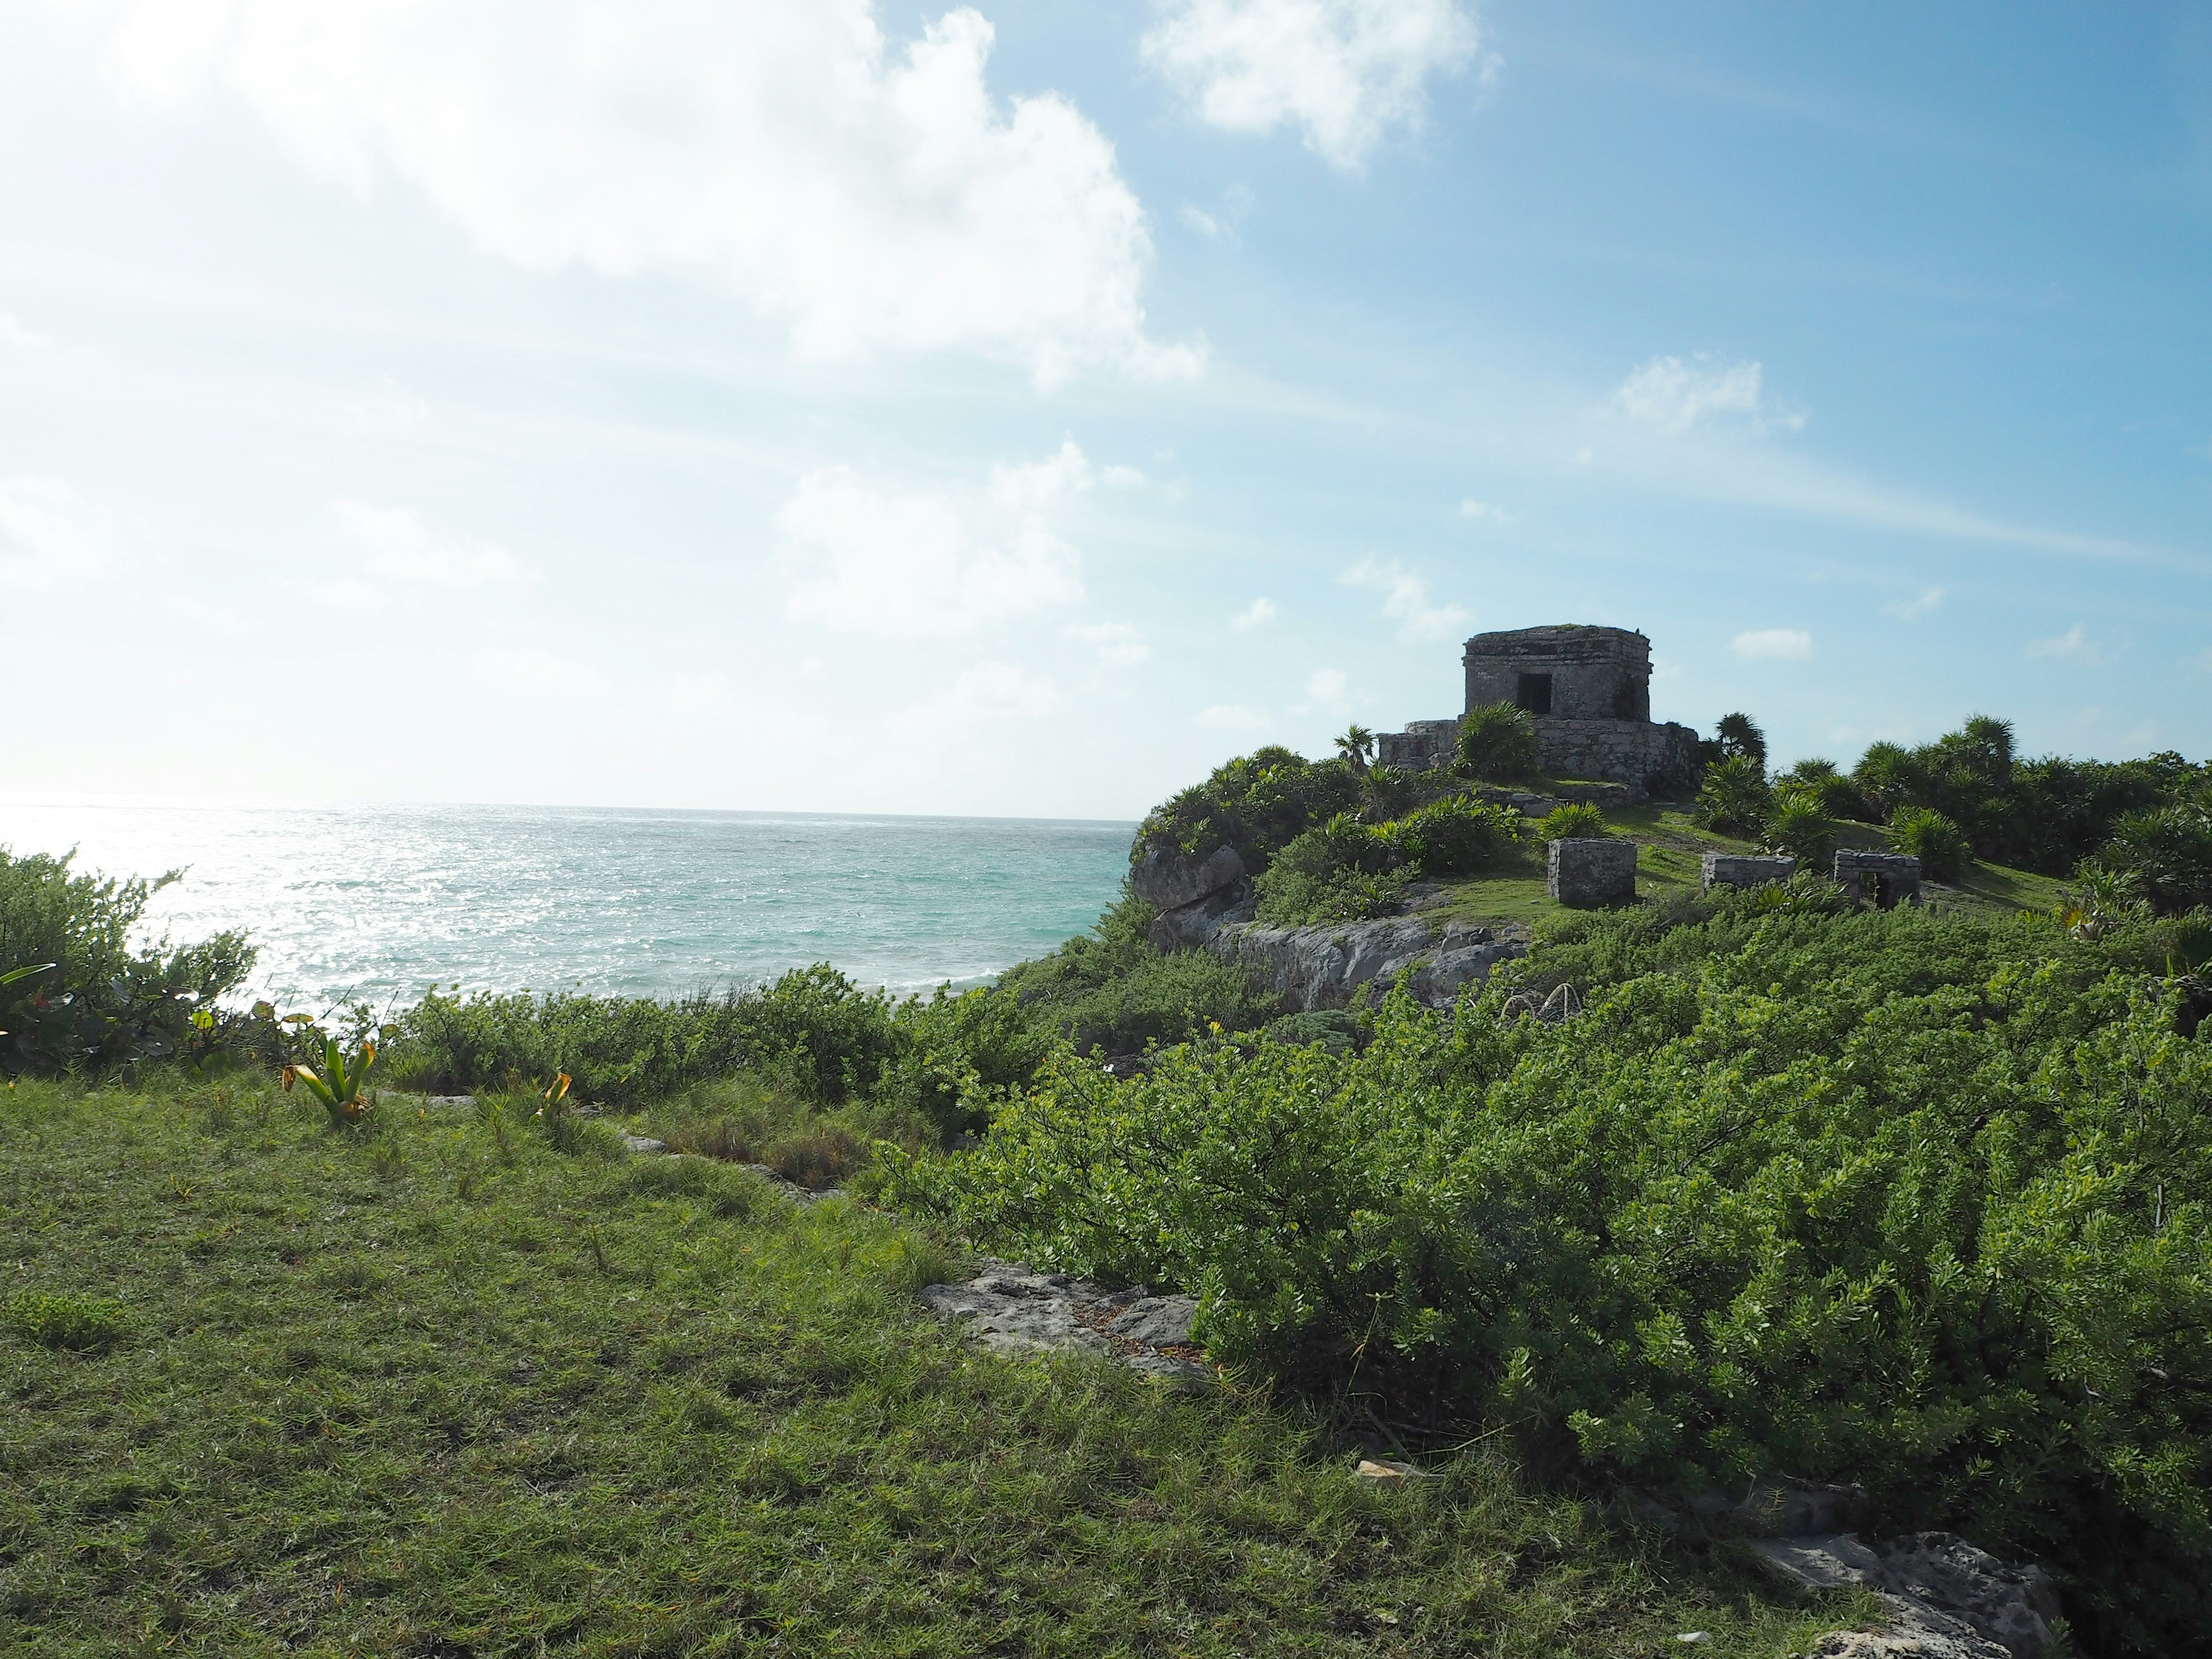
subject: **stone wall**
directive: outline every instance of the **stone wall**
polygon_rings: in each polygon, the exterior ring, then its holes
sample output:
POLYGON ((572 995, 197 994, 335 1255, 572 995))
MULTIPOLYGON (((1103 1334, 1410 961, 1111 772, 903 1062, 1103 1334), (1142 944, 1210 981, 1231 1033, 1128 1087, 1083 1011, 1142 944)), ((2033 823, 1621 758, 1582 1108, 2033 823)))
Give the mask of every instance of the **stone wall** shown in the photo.
POLYGON ((1789 855, 1754 855, 1707 852, 1703 854, 1701 863, 1701 890, 1708 892, 1717 885, 1750 888, 1769 884, 1788 882, 1795 873, 1796 860, 1789 855))
POLYGON ((1608 838, 1565 838, 1547 843, 1547 893, 1553 901, 1572 908, 1588 908, 1633 902, 1638 848, 1632 840, 1608 838))
MULTIPOLYGON (((1540 771, 1550 777, 1624 785, 1638 801, 1653 793, 1666 798, 1693 793, 1698 774, 1696 732, 1686 726, 1625 720, 1533 718, 1540 771)), ((1404 732, 1378 735, 1376 757, 1380 763, 1417 770, 1447 768, 1455 763, 1458 723, 1455 719, 1411 721, 1404 732)), ((1563 798, 1574 798, 1574 792, 1561 792, 1563 798)))
POLYGON ((1664 798, 1693 793, 1698 775, 1696 732, 1679 724, 1657 725, 1640 720, 1540 718, 1533 720, 1540 769, 1548 776, 1620 782, 1664 798))
POLYGON ((1577 720, 1650 721, 1650 655, 1649 638, 1633 630, 1586 625, 1558 625, 1478 635, 1467 641, 1463 656, 1467 708, 1507 702, 1536 714, 1577 720))
POLYGON ((1868 900, 1886 909, 1902 902, 1917 904, 1920 902, 1921 862, 1914 856, 1846 849, 1835 854, 1833 878, 1852 901, 1868 900))

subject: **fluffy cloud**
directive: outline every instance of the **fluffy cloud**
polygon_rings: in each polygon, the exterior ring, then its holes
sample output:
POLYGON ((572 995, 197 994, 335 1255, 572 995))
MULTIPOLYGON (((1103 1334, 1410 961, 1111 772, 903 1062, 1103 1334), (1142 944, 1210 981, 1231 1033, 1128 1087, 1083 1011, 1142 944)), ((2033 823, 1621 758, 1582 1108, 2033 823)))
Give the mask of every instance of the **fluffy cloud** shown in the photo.
POLYGON ((1320 712, 1340 717, 1350 711, 1350 682, 1347 675, 1341 670, 1325 668, 1315 672, 1309 679, 1306 690, 1306 703, 1297 712, 1320 712))
POLYGON ((1132 667, 1140 665, 1150 659, 1150 648, 1133 625, 1117 623, 1103 623, 1070 628, 1070 635, 1093 647, 1102 665, 1108 667, 1132 667))
POLYGON ((1764 391, 1762 366, 1755 361, 1723 366, 1701 355, 1689 358, 1659 356, 1639 367, 1613 395, 1614 406, 1631 419, 1667 435, 1678 435, 1713 417, 1731 418, 1759 427, 1796 430, 1804 425, 1802 414, 1776 406, 1764 391))
POLYGON ((1242 704, 1218 704, 1205 708, 1195 717, 1194 723, 1206 729, 1231 732, 1248 732, 1263 729, 1269 724, 1266 714, 1242 704))
POLYGON ((1181 92, 1206 124, 1234 133, 1265 134, 1290 125, 1301 130, 1308 147, 1339 168, 1356 168, 1393 130, 1414 130, 1425 117, 1428 79, 1462 70, 1476 56, 1479 33, 1471 17, 1453 0, 1164 0, 1163 18, 1141 42, 1144 59, 1181 92))
POLYGON ((112 514, 88 501, 61 480, 26 477, 0 482, 0 586, 30 591, 62 591, 99 578, 112 571, 120 562, 121 533, 112 514))
POLYGON ((130 94, 173 102, 215 83, 246 102, 303 167, 366 191, 385 173, 413 184, 485 247, 532 268, 580 263, 613 276, 664 270, 704 276, 786 326, 803 356, 852 358, 884 349, 981 348, 1023 360, 1043 382, 1103 362, 1152 374, 1191 372, 1196 356, 1149 341, 1139 292, 1152 252, 1143 212, 1103 133, 1067 100, 1052 94, 999 101, 986 83, 993 26, 973 9, 950 9, 904 46, 886 38, 869 0, 750 0, 740 6, 682 0, 59 0, 104 23, 111 76, 130 94))
POLYGON ((1091 468, 1073 441, 1036 465, 995 467, 983 490, 898 495, 871 488, 848 467, 828 467, 808 474, 779 516, 790 612, 841 631, 895 637, 945 637, 1082 601, 1079 550, 1061 535, 1060 522, 1091 486, 1091 468))
POLYGON ((1470 613, 1457 605, 1437 605, 1430 600, 1426 580, 1407 571, 1395 561, 1378 561, 1370 556, 1340 579, 1346 584, 1382 592, 1382 615, 1398 622, 1401 635, 1409 640, 1453 636, 1471 620, 1470 613))
POLYGON ((358 557, 361 573, 377 580, 405 586, 449 591, 471 589, 519 579, 525 573, 512 554, 498 544, 467 537, 434 534, 405 509, 374 507, 356 501, 341 501, 337 507, 343 539, 358 557))
POLYGON ((1265 597, 1260 597, 1231 619, 1231 626, 1235 631, 1243 632, 1266 625, 1276 618, 1279 611, 1273 601, 1265 597))
POLYGON ((1751 659, 1808 659, 1813 653, 1813 637, 1807 632, 1785 628, 1741 632, 1731 642, 1736 655, 1751 659))

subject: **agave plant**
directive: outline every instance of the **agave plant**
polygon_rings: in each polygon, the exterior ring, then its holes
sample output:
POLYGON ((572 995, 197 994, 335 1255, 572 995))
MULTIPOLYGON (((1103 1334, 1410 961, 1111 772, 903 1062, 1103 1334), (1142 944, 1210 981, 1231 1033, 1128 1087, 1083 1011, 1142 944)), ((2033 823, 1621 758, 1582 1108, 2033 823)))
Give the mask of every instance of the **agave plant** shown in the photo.
POLYGON ((360 1122, 374 1103, 362 1092, 376 1059, 377 1047, 374 1041, 364 1041, 350 1061, 337 1037, 325 1037, 324 1046, 324 1067, 321 1074, 305 1064, 288 1065, 283 1075, 283 1086, 289 1091, 296 1079, 323 1105, 333 1127, 349 1127, 360 1122))

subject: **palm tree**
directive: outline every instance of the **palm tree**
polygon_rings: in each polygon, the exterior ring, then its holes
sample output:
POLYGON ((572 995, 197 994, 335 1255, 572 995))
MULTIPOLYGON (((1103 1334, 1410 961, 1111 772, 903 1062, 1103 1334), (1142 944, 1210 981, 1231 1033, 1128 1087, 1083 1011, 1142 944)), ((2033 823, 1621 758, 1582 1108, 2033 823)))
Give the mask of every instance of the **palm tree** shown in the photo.
POLYGON ((1355 722, 1335 742, 1339 755, 1355 773, 1365 774, 1377 740, 1374 733, 1355 722))

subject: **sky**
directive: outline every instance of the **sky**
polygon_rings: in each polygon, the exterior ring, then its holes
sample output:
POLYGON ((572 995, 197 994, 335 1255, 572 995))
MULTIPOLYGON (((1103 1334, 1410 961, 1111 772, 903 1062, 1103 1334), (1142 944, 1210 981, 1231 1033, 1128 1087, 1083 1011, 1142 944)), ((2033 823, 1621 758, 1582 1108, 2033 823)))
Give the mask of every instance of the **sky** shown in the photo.
POLYGON ((975 7, 778 0, 0 0, 0 672, 9 693, 0 791, 270 802, 460 801, 1126 818, 1262 742, 1328 753, 1334 733, 1458 713, 1462 641, 1474 631, 1572 621, 1640 628, 1653 641, 1653 714, 1699 726, 1748 710, 1782 761, 1932 738, 1978 711, 2012 718, 2029 753, 2212 752, 2212 11, 2200 6, 1632 4, 1629 0, 987 0, 975 7))

